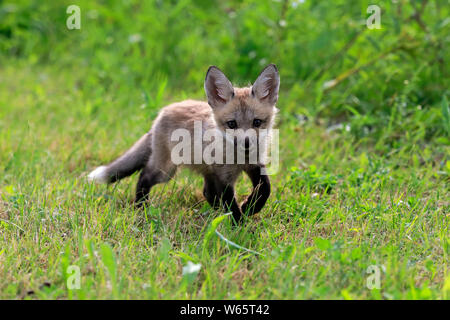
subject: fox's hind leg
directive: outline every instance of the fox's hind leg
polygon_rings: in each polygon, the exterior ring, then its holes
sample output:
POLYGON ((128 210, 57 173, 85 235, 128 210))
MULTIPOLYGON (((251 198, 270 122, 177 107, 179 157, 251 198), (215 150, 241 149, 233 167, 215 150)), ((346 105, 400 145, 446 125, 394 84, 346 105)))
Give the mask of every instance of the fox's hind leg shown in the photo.
POLYGON ((169 181, 173 177, 176 172, 176 166, 161 153, 153 153, 150 158, 140 175, 137 185, 136 192, 136 197, 135 201, 138 206, 142 206, 147 199, 151 188, 155 185, 161 183, 169 181))

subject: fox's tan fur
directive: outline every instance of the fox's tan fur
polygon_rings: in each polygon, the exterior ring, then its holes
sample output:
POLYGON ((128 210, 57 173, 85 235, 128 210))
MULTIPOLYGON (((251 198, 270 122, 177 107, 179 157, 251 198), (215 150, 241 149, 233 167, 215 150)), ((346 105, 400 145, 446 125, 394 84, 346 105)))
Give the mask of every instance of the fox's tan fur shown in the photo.
MULTIPOLYGON (((88 177, 92 180, 100 182, 111 183, 142 169, 137 188, 136 200, 140 203, 145 200, 151 187, 155 184, 165 182, 174 176, 178 166, 171 161, 171 153, 178 141, 171 141, 172 131, 181 128, 187 129, 194 137, 194 123, 200 120, 202 124, 202 133, 209 129, 217 129, 225 133, 229 121, 236 121, 240 129, 246 130, 253 127, 255 118, 261 120, 261 125, 255 129, 258 137, 260 129, 271 129, 277 109, 274 107, 278 97, 279 78, 278 71, 273 64, 265 68, 252 87, 240 88, 234 88, 222 72, 217 67, 210 67, 205 80, 205 88, 209 102, 187 100, 169 105, 163 108, 154 122, 150 131, 146 134, 127 152, 109 165, 100 167, 93 171, 88 177)), ((185 165, 205 177, 204 196, 215 207, 220 201, 229 209, 231 209, 236 220, 241 218, 241 208, 237 205, 234 195, 234 185, 240 173, 244 171, 248 173, 254 185, 253 192, 244 204, 245 210, 253 208, 252 213, 259 211, 267 199, 270 188, 267 176, 261 176, 262 159, 256 164, 192 164, 185 165)), ((202 142, 204 147, 210 142, 202 142)))

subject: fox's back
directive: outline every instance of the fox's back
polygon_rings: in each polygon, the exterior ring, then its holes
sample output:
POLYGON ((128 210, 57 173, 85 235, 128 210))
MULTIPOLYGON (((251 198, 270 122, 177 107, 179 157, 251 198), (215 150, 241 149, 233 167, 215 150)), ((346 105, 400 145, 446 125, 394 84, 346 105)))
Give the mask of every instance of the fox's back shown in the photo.
POLYGON ((188 131, 188 135, 194 139, 195 138, 194 131, 195 127, 201 126, 201 131, 202 135, 206 130, 215 128, 216 124, 214 119, 212 110, 208 103, 206 102, 194 100, 187 100, 171 104, 163 108, 153 123, 151 130, 152 136, 152 149, 157 153, 165 154, 165 157, 169 158, 171 150, 179 141, 172 141, 172 135, 175 131, 180 129, 188 131))
POLYGON ((187 100, 171 104, 163 108, 154 122, 154 127, 156 130, 163 130, 167 133, 179 128, 184 128, 188 130, 193 130, 195 121, 200 121, 209 126, 214 126, 214 120, 212 110, 207 102, 195 100, 187 100))

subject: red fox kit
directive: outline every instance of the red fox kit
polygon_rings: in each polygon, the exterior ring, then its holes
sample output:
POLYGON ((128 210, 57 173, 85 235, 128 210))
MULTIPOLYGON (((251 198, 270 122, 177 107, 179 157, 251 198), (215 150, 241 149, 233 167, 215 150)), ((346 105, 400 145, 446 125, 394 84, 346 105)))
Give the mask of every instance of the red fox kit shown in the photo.
POLYGON ((174 175, 178 166, 183 165, 203 175, 204 179, 203 194, 210 205, 216 208, 220 205, 231 211, 236 222, 240 221, 243 214, 254 214, 262 209, 270 194, 270 181, 264 170, 264 154, 253 163, 249 161, 249 154, 255 150, 262 149, 260 142, 263 130, 270 135, 277 110, 275 106, 278 98, 280 80, 278 71, 275 65, 271 64, 264 69, 251 87, 235 88, 221 70, 214 66, 210 67, 207 72, 204 85, 208 102, 188 100, 166 106, 160 112, 149 132, 142 137, 123 155, 106 166, 100 166, 89 174, 88 179, 102 183, 112 183, 130 175, 138 170, 142 170, 138 181, 135 202, 141 206, 147 198, 152 186, 170 180, 174 175), (218 132, 213 141, 226 141, 226 157, 222 157, 222 145, 213 152, 220 161, 208 161, 196 153, 195 147, 191 146, 183 150, 183 161, 173 160, 179 148, 179 143, 174 140, 174 132, 183 130, 189 134, 188 143, 193 136, 193 143, 207 148, 206 136, 208 131, 218 132), (253 183, 253 190, 240 207, 236 200, 234 188, 236 180, 242 171, 247 173, 253 183), (228 158, 229 154, 236 151, 239 141, 243 142, 244 160, 240 162, 234 157, 228 158), (250 130, 256 134, 251 138, 241 132, 250 130), (228 148, 231 142, 233 148, 228 148))

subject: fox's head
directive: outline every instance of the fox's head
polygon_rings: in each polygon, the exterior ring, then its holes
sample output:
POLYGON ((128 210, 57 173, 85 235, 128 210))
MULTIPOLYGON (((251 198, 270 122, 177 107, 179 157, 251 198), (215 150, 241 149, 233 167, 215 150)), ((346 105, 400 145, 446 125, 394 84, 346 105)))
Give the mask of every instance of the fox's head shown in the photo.
POLYGON ((251 132, 256 133, 256 139, 244 137, 241 141, 245 141, 245 149, 251 149, 259 142, 260 132, 266 132, 272 128, 277 109, 275 105, 278 99, 280 80, 278 70, 273 63, 264 68, 251 87, 239 88, 235 88, 221 70, 215 66, 211 66, 207 72, 204 85, 209 105, 211 106, 218 129, 225 133, 226 132, 234 131, 235 138, 241 135, 252 136, 247 133, 251 132))

